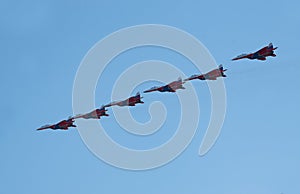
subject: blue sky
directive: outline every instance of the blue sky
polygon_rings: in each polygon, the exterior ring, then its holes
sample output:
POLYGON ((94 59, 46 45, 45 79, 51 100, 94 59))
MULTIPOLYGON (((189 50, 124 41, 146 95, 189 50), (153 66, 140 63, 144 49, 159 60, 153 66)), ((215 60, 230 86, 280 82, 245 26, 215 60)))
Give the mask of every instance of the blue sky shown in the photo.
MULTIPOLYGON (((186 1, 178 3, 168 0, 163 1, 104 1, 1 1, 0 6, 2 70, 0 76, 2 93, 0 105, 2 126, 0 132, 0 150, 2 154, 0 162, 0 193, 122 193, 157 193, 254 194, 286 194, 299 193, 300 154, 299 127, 300 94, 299 89, 298 62, 300 25, 299 2, 295 1, 251 1, 246 3, 239 1, 186 1), (221 135, 211 151, 202 158, 197 155, 199 146, 209 120, 210 108, 210 96, 205 82, 192 82, 198 92, 201 114, 199 129, 189 147, 176 159, 167 165, 157 169, 137 172, 118 169, 101 161, 90 152, 82 141, 76 129, 65 131, 48 131, 36 132, 36 128, 44 124, 57 122, 72 114, 72 88, 77 69, 83 57, 94 44, 109 34, 119 29, 129 26, 148 23, 169 25, 185 30, 197 38, 207 47, 218 63, 222 63, 228 69, 225 81, 227 94, 227 114, 221 135), (254 51, 270 42, 279 47, 276 58, 268 58, 265 62, 244 60, 232 62, 231 58, 244 52, 254 51)), ((113 118, 104 118, 102 125, 111 127, 109 132, 116 140, 127 146, 138 148, 145 146, 158 145, 174 133, 172 119, 176 118, 177 108, 172 108, 177 99, 169 95, 155 94, 145 96, 146 104, 132 109, 132 114, 142 121, 147 119, 147 108, 149 101, 161 99, 171 111, 162 131, 153 137, 139 139, 123 132, 116 124, 113 118)), ((119 62, 124 62, 124 68, 141 60, 158 59, 168 61, 189 74, 196 73, 191 63, 174 53, 161 49, 143 48, 130 51, 114 61, 107 69, 109 76, 104 84, 100 82, 96 91, 97 106, 108 101, 114 77, 118 76, 119 70, 113 67, 119 62)))

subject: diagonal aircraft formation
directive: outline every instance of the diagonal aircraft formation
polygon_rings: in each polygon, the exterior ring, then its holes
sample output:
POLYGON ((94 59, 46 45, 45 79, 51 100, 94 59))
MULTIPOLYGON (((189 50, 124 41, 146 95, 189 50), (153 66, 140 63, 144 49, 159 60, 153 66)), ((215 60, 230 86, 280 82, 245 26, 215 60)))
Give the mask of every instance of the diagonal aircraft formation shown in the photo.
MULTIPOLYGON (((61 129, 62 130, 68 130, 69 127, 77 127, 74 123, 76 119, 99 119, 103 116, 110 116, 106 113, 107 107, 116 106, 121 106, 119 107, 128 106, 134 106, 137 104, 143 104, 142 98, 139 92, 134 96, 132 96, 124 100, 120 101, 114 101, 100 107, 88 113, 82 114, 77 115, 69 117, 67 120, 63 120, 55 124, 45 125, 37 129, 38 130, 52 129, 53 130, 61 129)), ((179 76, 178 80, 172 82, 166 85, 160 86, 155 86, 149 89, 144 91, 143 93, 148 93, 157 91, 160 92, 171 92, 173 93, 180 89, 186 89, 183 85, 185 82, 197 79, 202 80, 217 80, 218 77, 227 77, 224 72, 228 69, 224 69, 222 65, 219 65, 219 67, 204 74, 197 75, 193 75, 183 80, 179 76)), ((276 54, 274 52, 278 47, 274 48, 272 42, 268 45, 255 52, 247 54, 241 54, 231 60, 233 61, 242 59, 246 59, 255 60, 253 59, 265 61, 268 56, 276 57, 276 54)))

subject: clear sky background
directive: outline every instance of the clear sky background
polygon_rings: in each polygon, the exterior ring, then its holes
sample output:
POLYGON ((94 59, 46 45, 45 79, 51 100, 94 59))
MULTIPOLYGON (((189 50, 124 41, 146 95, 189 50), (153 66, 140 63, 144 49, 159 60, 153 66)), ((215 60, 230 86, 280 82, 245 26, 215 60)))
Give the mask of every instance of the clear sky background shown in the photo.
MULTIPOLYGON (((299 42, 300 26, 299 1, 293 1, 186 1, 178 2, 169 0, 163 1, 26 1, 11 1, 5 0, 0 3, 1 68, 0 77, 1 88, 0 115, 1 120, 0 141, 1 158, 0 163, 0 193, 87 194, 112 193, 151 194, 155 193, 226 194, 295 194, 300 192, 300 143, 299 112, 300 108, 299 75, 299 42), (200 40, 211 52, 218 64, 221 63, 228 69, 225 81, 227 94, 227 111, 226 118, 220 137, 211 151, 203 157, 198 157, 198 149, 209 120, 210 110, 210 98, 207 86, 204 81, 192 82, 199 94, 201 110, 200 124, 197 134, 186 151, 168 165, 152 170, 136 172, 118 169, 101 161, 90 152, 82 141, 78 132, 73 128, 68 131, 34 131, 40 126, 49 123, 55 123, 72 115, 72 88, 76 72, 83 57, 94 44, 112 32, 125 27, 146 23, 170 25, 185 30, 200 40), (276 51, 277 57, 261 61, 242 60, 233 62, 229 60, 240 53, 254 51, 268 44, 270 42, 279 47, 276 51)), ((141 149, 159 145, 174 134, 173 126, 178 116, 177 104, 175 95, 154 93, 145 96, 145 104, 132 109, 132 114, 140 121, 147 121, 149 116, 147 112, 149 104, 154 100, 162 100, 169 110, 167 120, 161 132, 151 137, 136 137, 122 131, 115 122, 113 117, 101 119, 102 124, 111 128, 107 131, 117 141, 129 147, 141 149)), ((152 59, 163 60, 171 63, 188 74, 198 73, 190 62, 174 52, 157 48, 144 48, 132 50, 116 59, 107 69, 108 76, 99 81, 96 92, 98 106, 109 101, 111 88, 115 77, 119 75, 120 69, 113 67, 123 62, 124 69, 139 61, 152 59)), ((147 89, 145 84, 136 90, 147 89)))

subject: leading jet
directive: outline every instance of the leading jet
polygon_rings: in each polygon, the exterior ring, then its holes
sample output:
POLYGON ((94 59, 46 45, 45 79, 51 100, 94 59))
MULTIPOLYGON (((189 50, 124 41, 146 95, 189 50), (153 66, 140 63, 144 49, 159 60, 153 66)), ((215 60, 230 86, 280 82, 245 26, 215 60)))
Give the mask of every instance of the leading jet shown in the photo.
POLYGON ((271 43, 267 46, 266 46, 259 50, 253 53, 247 54, 242 54, 232 59, 233 60, 239 60, 245 58, 247 58, 251 60, 255 59, 260 60, 266 60, 266 57, 270 56, 275 57, 276 57, 276 54, 273 52, 279 47, 276 47, 274 48, 272 43, 271 43))
POLYGON ((139 92, 137 93, 135 94, 137 95, 128 98, 128 99, 121 101, 115 101, 108 104, 103 107, 105 107, 118 106, 134 106, 139 103, 143 104, 144 102, 141 100, 143 97, 142 98, 139 92))
POLYGON ((147 93, 155 91, 164 92, 176 92, 176 90, 181 89, 186 89, 183 86, 183 85, 185 82, 184 83, 180 77, 179 76, 178 80, 172 82, 166 85, 159 87, 156 86, 144 91, 144 93, 147 93))
POLYGON ((196 79, 205 80, 215 80, 219 77, 228 77, 223 73, 228 70, 226 69, 224 69, 222 65, 218 65, 220 66, 216 69, 212 70, 209 72, 205 74, 197 75, 193 75, 190 77, 184 80, 184 81, 188 81, 196 79))
POLYGON ((68 130, 69 127, 76 127, 76 125, 74 125, 74 119, 72 118, 67 119, 69 120, 64 120, 59 122, 59 123, 51 125, 45 125, 37 129, 38 130, 51 129, 55 130, 59 129, 64 130, 68 130))

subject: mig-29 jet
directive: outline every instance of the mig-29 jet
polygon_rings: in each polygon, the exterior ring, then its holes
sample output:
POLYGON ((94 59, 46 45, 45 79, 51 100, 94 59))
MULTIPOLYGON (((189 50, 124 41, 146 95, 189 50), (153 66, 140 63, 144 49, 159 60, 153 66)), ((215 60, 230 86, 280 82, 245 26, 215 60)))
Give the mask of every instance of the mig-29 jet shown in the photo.
POLYGON ((72 118, 67 119, 69 120, 64 120, 59 122, 59 123, 52 125, 45 125, 37 129, 38 130, 51 129, 55 130, 59 129, 64 130, 68 130, 69 127, 75 127, 77 126, 72 123, 74 123, 74 119, 72 118))
POLYGON ((108 104, 103 107, 109 107, 117 105, 118 106, 134 106, 139 103, 143 104, 144 103, 141 99, 143 98, 140 95, 139 91, 135 96, 129 97, 128 99, 121 101, 115 101, 108 104))
POLYGON ((144 93, 147 93, 155 91, 164 92, 176 92, 176 90, 181 89, 186 89, 183 86, 184 83, 180 77, 179 77, 177 81, 174 81, 166 85, 159 87, 156 86, 149 89, 150 90, 145 90, 144 93))
POLYGON ((211 70, 210 72, 204 74, 198 75, 193 75, 190 77, 184 80, 184 81, 188 81, 196 79, 205 80, 215 80, 219 77, 228 77, 223 73, 228 70, 226 69, 224 69, 222 65, 219 65, 218 69, 211 70))
POLYGON ((271 42, 269 45, 253 53, 247 54, 242 54, 232 59, 233 60, 237 60, 241 59, 246 58, 253 60, 253 59, 262 60, 266 60, 266 57, 270 56, 274 57, 277 55, 274 52, 278 47, 273 48, 273 44, 271 42))
POLYGON ((105 112, 107 111, 103 105, 100 109, 96 109, 88 113, 84 114, 80 114, 73 117, 71 118, 75 119, 79 118, 90 119, 100 119, 101 116, 108 116, 110 115, 105 112))

